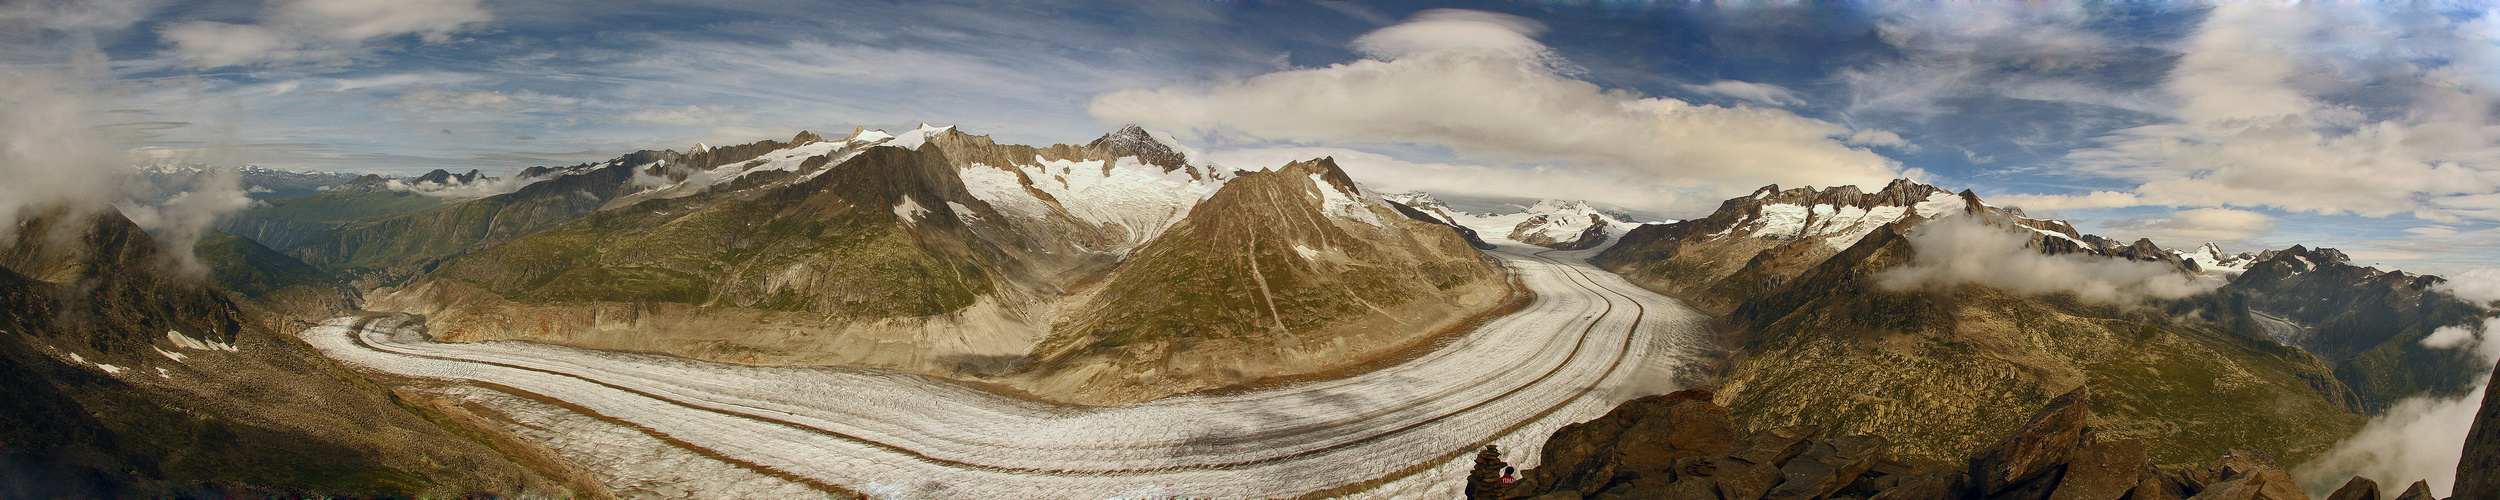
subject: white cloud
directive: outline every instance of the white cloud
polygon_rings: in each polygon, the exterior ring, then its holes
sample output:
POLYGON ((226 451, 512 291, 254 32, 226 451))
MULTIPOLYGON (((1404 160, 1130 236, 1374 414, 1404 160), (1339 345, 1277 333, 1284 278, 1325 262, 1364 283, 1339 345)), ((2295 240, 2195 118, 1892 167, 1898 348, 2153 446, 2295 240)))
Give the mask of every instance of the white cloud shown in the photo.
POLYGON ((15 233, 19 216, 57 204, 99 201, 112 190, 114 169, 123 168, 118 145, 96 127, 100 108, 71 77, 59 73, 0 65, 0 180, 0 225, 0 237, 15 233))
POLYGON ((2107 221, 2100 226, 2111 230, 2112 235, 2123 241, 2139 238, 2149 238, 2166 247, 2185 248, 2206 242, 2224 242, 2249 239, 2271 234, 2276 221, 2275 217, 2257 212, 2223 208, 2201 208, 2173 212, 2166 217, 2107 221))
POLYGON ((165 26, 158 33, 171 47, 171 53, 188 66, 209 68, 271 62, 335 59, 373 40, 412 34, 427 42, 443 42, 452 34, 493 18, 476 0, 294 0, 271 5, 257 24, 234 24, 210 21, 195 21, 165 26))
POLYGON ((1096 96, 1087 111, 1105 123, 1131 123, 1213 137, 1237 137, 1317 143, 1408 143, 1448 145, 1464 155, 1496 161, 1566 161, 1647 174, 1664 186, 1881 184, 1902 173, 1897 163, 1871 152, 1848 147, 1836 138, 1852 135, 1848 128, 1775 109, 1697 105, 1674 99, 1647 98, 1568 77, 1518 23, 1480 13, 1459 16, 1443 12, 1369 34, 1356 43, 1375 58, 1324 67, 1281 71, 1241 80, 1118 91, 1096 96), (1454 33, 1477 33, 1483 38, 1463 40, 1454 33))
POLYGON ((2138 206, 2143 204, 2139 197, 2131 193, 2108 191, 2096 191, 2082 195, 2043 195, 2021 194, 1989 196, 1987 200, 2001 205, 2017 207, 2027 210, 2046 211, 2093 208, 2109 208, 2138 206))
POLYGON ((2070 294, 2083 301, 2107 304, 2134 304, 2146 299, 2180 298, 2209 291, 2221 285, 2216 281, 2193 278, 2168 265, 2078 254, 2048 255, 2028 246, 2030 232, 1999 225, 2011 222, 1982 220, 1979 216, 1949 217, 1919 225, 1905 234, 1915 254, 1909 264, 1877 275, 1878 285, 1887 290, 1902 291, 1969 283, 2026 295, 2070 294))
POLYGON ((2453 21, 2330 5, 2274 6, 2231 3, 2215 8, 2189 42, 2161 88, 2175 102, 2166 113, 2174 122, 2120 130, 2102 138, 2106 147, 2074 151, 2067 157, 2089 171, 2138 183, 2134 193, 2147 205, 2273 207, 2289 211, 2381 217, 2402 214, 2443 221, 2461 217, 2500 218, 2485 199, 2500 188, 2500 131, 2486 111, 2496 105, 2484 83, 2492 41, 2460 33, 2453 21), (2329 97, 2369 87, 2399 90, 2384 93, 2399 100, 2394 110, 2331 102, 2329 97))
POLYGON ((2450 280, 2442 285, 2442 289, 2460 298, 2477 304, 2488 305, 2495 301, 2500 301, 2500 268, 2483 267, 2468 270, 2446 277, 2450 280))
POLYGON ((1896 133, 1887 130, 1869 129, 1860 131, 1850 136, 1846 143, 1857 145, 1880 146, 1898 148, 1915 151, 1916 147, 1896 133))
MULTIPOLYGON (((2491 380, 2482 377, 2465 396, 2453 397, 2421 396, 2400 401, 2369 421, 2361 429, 2326 452, 2294 468, 2294 473, 2305 483, 2329 488, 2356 474, 2379 481, 2385 495, 2392 495, 2415 479, 2426 481, 2434 498, 2448 495, 2452 489, 2464 442, 2473 426, 2491 380)), ((2422 342, 2429 347, 2445 349, 2469 349, 2483 367, 2500 361, 2500 333, 2500 318, 2491 318, 2478 325, 2443 327, 2422 342)))
POLYGON ((1681 85, 1687 90, 1699 93, 1739 99, 1765 104, 1780 106, 1802 105, 1806 103, 1792 91, 1778 85, 1729 80, 1720 80, 1704 85, 1681 85))
POLYGON ((1540 167, 1520 168, 1409 162, 1380 154, 1341 148, 1319 147, 1277 147, 1245 149, 1221 149, 1208 152, 1205 158, 1225 168, 1252 170, 1277 167, 1290 162, 1330 156, 1357 182, 1384 192, 1424 191, 1436 194, 1586 200, 1659 214, 1703 214, 1715 209, 1723 199, 1743 195, 1743 191, 1693 193, 1660 188, 1656 184, 1599 170, 1540 167))
POLYGON ((1545 31, 1545 26, 1535 21, 1512 15, 1456 9, 1434 9, 1419 13, 1403 23, 1383 28, 1367 34, 1354 41, 1354 49, 1375 58, 1386 60, 1451 52, 1479 53, 1511 59, 1538 59, 1551 57, 1550 50, 1532 38, 1545 31))

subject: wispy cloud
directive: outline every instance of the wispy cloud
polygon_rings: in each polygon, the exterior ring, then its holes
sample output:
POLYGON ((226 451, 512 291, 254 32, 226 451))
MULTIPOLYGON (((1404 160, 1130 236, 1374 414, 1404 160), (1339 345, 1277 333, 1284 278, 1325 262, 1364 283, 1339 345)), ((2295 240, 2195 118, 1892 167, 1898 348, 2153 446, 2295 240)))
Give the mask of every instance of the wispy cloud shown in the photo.
POLYGON ((371 41, 410 34, 428 42, 443 42, 452 34, 492 20, 492 15, 475 0, 282 0, 271 5, 255 23, 237 24, 212 21, 191 21, 163 27, 158 33, 170 46, 169 51, 187 65, 206 68, 304 60, 334 60, 351 55, 371 41))

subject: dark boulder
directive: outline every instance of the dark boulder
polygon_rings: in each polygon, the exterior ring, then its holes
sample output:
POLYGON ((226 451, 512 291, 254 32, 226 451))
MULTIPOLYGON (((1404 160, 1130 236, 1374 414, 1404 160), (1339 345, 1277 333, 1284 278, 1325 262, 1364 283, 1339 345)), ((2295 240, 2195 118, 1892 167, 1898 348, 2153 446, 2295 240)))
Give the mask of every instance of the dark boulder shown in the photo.
POLYGON ((2378 484, 2369 478, 2355 476, 2341 487, 2328 496, 2326 500, 2380 500, 2381 494, 2378 484))
POLYGON ((2146 445, 2142 440, 2130 439, 2087 444, 2077 450, 2049 500, 2118 500, 2126 497, 2142 483, 2146 475, 2152 470, 2146 445))
MULTIPOLYGON (((2394 500, 2438 500, 2429 492, 2429 488, 2426 482, 2417 480, 2394 500)), ((2478 497, 2458 496, 2454 498, 2465 499, 2470 499, 2478 497)))
POLYGON ((2088 389, 2080 386, 2052 400, 2040 410, 2019 430, 1972 457, 1970 461, 1970 473, 1976 493, 1993 497, 2055 472, 2059 465, 2067 462, 2088 437, 2089 399, 2088 389))

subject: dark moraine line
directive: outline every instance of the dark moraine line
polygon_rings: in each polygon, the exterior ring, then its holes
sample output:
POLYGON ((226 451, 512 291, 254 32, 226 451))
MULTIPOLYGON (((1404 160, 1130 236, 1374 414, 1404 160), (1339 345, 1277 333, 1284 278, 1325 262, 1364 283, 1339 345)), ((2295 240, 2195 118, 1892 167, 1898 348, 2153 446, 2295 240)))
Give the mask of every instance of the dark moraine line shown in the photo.
MULTIPOLYGON (((414 353, 367 344, 362 337, 370 323, 366 321, 347 334, 357 347, 404 356, 460 363, 472 363, 547 374, 569 378, 675 406, 858 443, 933 464, 962 469, 1015 474, 1047 474, 1069 476, 1112 476, 1143 475, 1180 470, 1233 470, 1322 455, 1411 431, 1417 428, 1466 414, 1498 401, 1509 399, 1558 375, 1588 350, 1588 338, 1600 323, 1594 320, 1584 328, 1571 353, 1536 379, 1466 407, 1424 420, 1316 449, 1252 460, 1223 463, 1128 469, 1081 470, 1002 467, 932 457, 911 449, 752 413, 771 411, 729 403, 711 403, 745 410, 707 407, 566 372, 494 362, 414 353)), ((1601 293, 1622 297, 1637 309, 1628 329, 1638 329, 1646 314, 1646 308, 1628 296, 1600 287, 1582 270, 1541 255, 1547 251, 1524 256, 1549 263, 1568 272, 1570 283, 1596 297, 1601 293)), ((1546 418, 1599 388, 1596 384, 1582 387, 1570 397, 1508 427, 1486 439, 1497 439, 1546 418)), ((724 456, 720 452, 668 436, 656 430, 628 422, 630 427, 707 457, 724 456)), ((1614 376, 1629 355, 1635 331, 1627 331, 1615 354, 1615 360, 1597 380, 1605 380, 1614 376)), ((729 460, 733 464, 786 479, 788 473, 751 463, 729 460)), ((558 398, 499 384, 497 390, 533 396, 533 400, 554 400, 558 398)), ((1481 442, 1441 455, 1441 459, 1430 461, 1426 465, 1436 465, 1458 454, 1469 453, 1485 444, 1481 442)), ((567 403, 567 408, 608 421, 626 422, 567 403)), ((1615 309, 1612 301, 1606 301, 1606 309, 1595 317, 1611 316, 1615 309)), ((1255 437, 1232 439, 1236 442, 1255 441, 1255 437)), ((811 487, 830 487, 809 480, 811 487)))

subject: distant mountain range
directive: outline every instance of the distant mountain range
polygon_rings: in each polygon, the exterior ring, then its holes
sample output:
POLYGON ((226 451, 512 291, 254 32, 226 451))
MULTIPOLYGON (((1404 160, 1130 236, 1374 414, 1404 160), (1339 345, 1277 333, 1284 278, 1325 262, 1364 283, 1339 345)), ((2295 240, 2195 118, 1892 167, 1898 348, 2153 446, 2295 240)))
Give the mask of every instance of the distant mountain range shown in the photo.
MULTIPOLYGON (((786 141, 633 153, 603 162, 526 169, 506 179, 441 171, 404 179, 244 169, 243 181, 268 195, 200 242, 205 281, 152 265, 154 242, 108 211, 68 208, 27 219, 4 256, 6 367, 31 384, 9 398, 32 418, 1 419, 16 466, 86 471, 153 470, 133 476, 95 476, 93 491, 173 492, 205 483, 351 494, 584 491, 578 474, 461 426, 461 410, 410 400, 321 359, 284 332, 356 310, 422 314, 434 338, 462 342, 513 339, 747 364, 872 366, 979 384, 996 391, 1058 402, 1107 405, 1354 370, 1413 351, 1527 299, 1503 266, 1477 249, 1529 244, 1587 260, 1714 317, 1727 350, 1715 371, 1718 401, 1741 422, 1884 434, 1902 464, 1947 463, 1981 450, 2059 394, 2089 385, 2100 437, 2151 442, 2153 463, 2205 463, 2234 447, 2265 451, 2287 464, 2320 452, 2396 401, 2421 394, 2460 395, 2485 371, 2468 353, 2422 345, 2434 329, 2477 322, 2492 312, 2442 291, 2441 278, 2355 266, 2338 251, 2298 247, 2241 254, 2110 240, 1935 186, 1900 179, 1878 189, 1766 187, 1682 222, 1571 200, 1445 202, 1430 193, 1377 193, 1324 157, 1281 165, 1214 166, 1164 135, 1129 126, 1082 145, 1009 146, 944 126, 894 132, 858 129, 839 139, 803 132, 786 141), (366 455, 374 475, 336 484, 297 475, 233 475, 217 465, 182 461, 182 449, 230 450, 200 438, 141 438, 108 450, 40 436, 36 429, 69 424, 99 436, 156 436, 153 426, 182 425, 185 433, 333 434, 331 423, 287 424, 289 412, 314 411, 389 424, 393 439, 467 442, 439 450, 406 449, 383 437, 300 441, 302 456, 366 455), (208 389, 254 391, 284 383, 321 401, 251 400, 253 408, 224 407, 208 389), (119 373, 148 358, 217 360, 194 373, 119 373), (48 243, 38 226, 81 237, 79 246, 48 243), (47 458, 80 452, 120 458, 83 462, 47 458)), ((205 170, 154 168, 149 183, 184 186, 205 170)))

